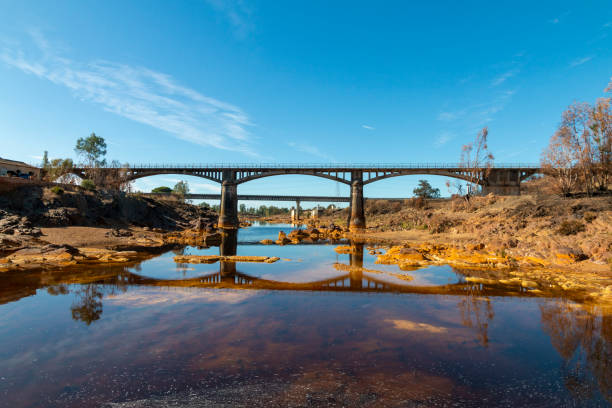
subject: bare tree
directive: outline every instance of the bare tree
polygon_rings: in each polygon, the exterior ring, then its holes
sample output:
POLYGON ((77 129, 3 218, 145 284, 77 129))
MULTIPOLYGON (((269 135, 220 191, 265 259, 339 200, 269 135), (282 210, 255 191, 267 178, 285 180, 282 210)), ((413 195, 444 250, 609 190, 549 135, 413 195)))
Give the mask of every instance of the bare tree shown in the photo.
POLYGON ((477 186, 482 185, 490 173, 493 163, 494 157, 488 149, 488 128, 484 127, 478 134, 474 142, 467 144, 462 147, 460 166, 464 168, 468 175, 468 194, 479 188, 477 186))
POLYGON ((595 189, 602 191, 607 189, 611 181, 612 165, 612 107, 610 98, 600 98, 591 110, 589 127, 591 131, 590 140, 592 145, 591 149, 593 153, 593 168, 592 170, 593 182, 595 189))
POLYGON ((569 195, 575 187, 578 180, 578 173, 575 168, 577 162, 577 158, 574 149, 570 132, 567 128, 561 127, 551 138, 548 147, 543 151, 541 159, 541 166, 545 174, 551 177, 557 191, 564 195, 569 195))
POLYGON ((100 185, 105 188, 118 191, 123 191, 127 192, 131 191, 131 182, 128 178, 128 164, 121 164, 118 160, 113 160, 103 174, 101 174, 102 178, 100 185))

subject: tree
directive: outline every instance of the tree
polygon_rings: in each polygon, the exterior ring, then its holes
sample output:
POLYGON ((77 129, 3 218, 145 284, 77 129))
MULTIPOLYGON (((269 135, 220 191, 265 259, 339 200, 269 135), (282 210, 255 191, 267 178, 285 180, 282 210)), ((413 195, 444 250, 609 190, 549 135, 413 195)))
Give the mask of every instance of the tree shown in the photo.
POLYGON ((609 98, 601 98, 592 106, 587 103, 575 103, 571 105, 563 112, 562 119, 557 130, 550 139, 549 146, 543 151, 541 163, 546 174, 551 176, 556 189, 563 195, 568 195, 580 184, 589 195, 596 190, 604 191, 608 189, 612 164, 612 111, 609 98))
POLYGON ((157 187, 151 190, 151 193, 158 194, 169 194, 173 192, 174 191, 170 188, 166 186, 159 186, 161 187, 157 187))
POLYGON ((89 167, 97 167, 104 166, 106 163, 105 157, 107 150, 107 146, 103 137, 98 136, 93 132, 88 138, 78 138, 76 145, 75 150, 78 155, 85 158, 89 167))
POLYGON ((601 191, 606 190, 611 181, 612 163, 612 110, 610 98, 600 98, 591 111, 589 127, 592 133, 593 155, 594 169, 593 173, 594 181, 594 187, 601 191))
POLYGON ((243 203, 244 204, 240 204, 240 207, 239 212, 244 214, 245 213, 247 212, 247 209, 245 204, 243 203))
POLYGON ((569 195, 574 188, 578 180, 578 174, 574 167, 577 161, 572 145, 571 138, 567 129, 561 127, 551 138, 548 147, 543 151, 541 159, 541 165, 543 172, 547 175, 551 176, 555 189, 562 195, 569 195))
POLYGON ((48 151, 44 151, 43 157, 42 160, 41 167, 43 170, 47 170, 48 166, 49 166, 48 151))
POLYGON ((493 163, 494 157, 488 149, 488 128, 484 127, 478 134, 474 142, 464 145, 462 148, 460 167, 465 168, 468 175, 468 193, 478 188, 477 186, 482 185, 490 173, 493 163))
POLYGON ((463 195, 463 185, 461 181, 457 180, 452 181, 448 180, 447 180, 445 184, 449 192, 452 196, 454 194, 463 195))
POLYGON ((179 182, 175 184, 174 188, 172 193, 178 196, 182 200, 184 200, 184 196, 189 193, 190 190, 187 182, 185 181, 179 181, 179 182))
POLYGON ((440 198, 440 190, 437 188, 433 188, 427 180, 419 180, 419 186, 413 190, 413 194, 418 197, 425 198, 440 198))
POLYGON ((52 159, 45 170, 44 180, 52 182, 67 183, 72 179, 71 172, 74 166, 72 159, 52 159))

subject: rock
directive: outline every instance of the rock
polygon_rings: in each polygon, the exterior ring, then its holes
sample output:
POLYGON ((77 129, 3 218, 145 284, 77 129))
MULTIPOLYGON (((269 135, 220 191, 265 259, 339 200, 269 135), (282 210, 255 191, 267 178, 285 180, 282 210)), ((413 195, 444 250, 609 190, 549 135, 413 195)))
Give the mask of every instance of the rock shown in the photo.
POLYGON ((250 262, 273 263, 281 259, 279 257, 257 256, 247 256, 233 255, 229 256, 215 255, 188 255, 186 256, 175 256, 174 261, 178 263, 183 263, 198 264, 203 263, 208 264, 220 261, 241 262, 250 262))
POLYGON ((132 232, 128 230, 116 228, 109 231, 104 235, 107 237, 128 237, 133 236, 132 232))
POLYGON ((588 256, 583 253, 580 249, 576 249, 563 246, 557 246, 554 251, 554 254, 558 261, 562 263, 572 263, 582 261, 588 259, 588 256))
POLYGON ((291 242, 291 241, 283 231, 279 231, 278 238, 276 242, 279 245, 284 245, 291 242))

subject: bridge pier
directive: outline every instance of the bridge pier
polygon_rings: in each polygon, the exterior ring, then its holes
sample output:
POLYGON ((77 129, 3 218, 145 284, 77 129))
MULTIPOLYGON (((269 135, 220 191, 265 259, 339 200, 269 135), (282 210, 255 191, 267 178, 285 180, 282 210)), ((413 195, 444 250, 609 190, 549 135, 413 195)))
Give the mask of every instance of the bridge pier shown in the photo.
POLYGON ((218 223, 218 227, 224 229, 235 229, 239 228, 238 211, 238 202, 237 185, 235 179, 235 175, 233 171, 224 171, 223 176, 221 196, 220 211, 218 223))
POLYGON ((520 169, 491 169, 483 187, 483 194, 487 194, 492 193, 496 195, 520 195, 521 173, 520 169))
MULTIPOLYGON (((221 231, 222 239, 219 249, 220 255, 225 256, 237 255, 237 230, 233 229, 231 230, 221 231)), ((221 280, 233 284, 236 273, 236 262, 226 261, 220 261, 220 272, 221 280)))
POLYGON ((351 245, 350 262, 350 277, 349 275, 351 289, 363 289, 363 267, 364 247, 364 243, 354 243, 354 241, 351 245))
POLYGON ((364 230, 366 225, 365 220, 363 188, 363 175, 362 171, 353 171, 351 174, 351 196, 349 226, 349 230, 352 232, 359 232, 364 230))

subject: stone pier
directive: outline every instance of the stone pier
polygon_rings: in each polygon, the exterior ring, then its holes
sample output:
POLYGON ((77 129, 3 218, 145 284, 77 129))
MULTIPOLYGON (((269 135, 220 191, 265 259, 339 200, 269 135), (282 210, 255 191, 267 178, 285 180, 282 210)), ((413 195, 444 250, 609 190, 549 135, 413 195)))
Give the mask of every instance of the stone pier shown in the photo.
POLYGON ((224 229, 234 229, 239 228, 238 211, 238 203, 237 184, 235 180, 235 175, 233 171, 227 170, 223 172, 223 176, 221 196, 220 211, 218 223, 218 227, 224 229))
POLYGON ((365 220, 363 186, 363 173, 360 171, 353 171, 351 175, 351 200, 350 209, 349 230, 352 232, 359 232, 364 230, 366 225, 365 220))
POLYGON ((492 193, 496 195, 520 195, 520 187, 521 181, 525 176, 524 172, 519 169, 498 169, 492 168, 482 188, 483 193, 486 194, 492 193))

